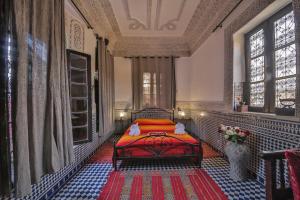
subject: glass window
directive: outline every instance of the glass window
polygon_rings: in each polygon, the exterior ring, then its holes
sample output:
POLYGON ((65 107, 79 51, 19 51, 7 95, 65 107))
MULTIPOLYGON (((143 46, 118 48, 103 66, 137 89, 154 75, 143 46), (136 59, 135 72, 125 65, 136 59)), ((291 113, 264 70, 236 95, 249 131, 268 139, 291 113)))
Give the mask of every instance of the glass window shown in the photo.
POLYGON ((143 106, 148 107, 153 106, 154 108, 157 104, 157 95, 156 78, 156 73, 144 72, 143 75, 143 106))
POLYGON ((289 112, 295 108, 296 88, 296 58, 295 35, 295 28, 294 15, 291 4, 289 5, 251 31, 246 36, 247 54, 247 80, 248 86, 245 94, 249 107, 249 111, 275 112, 279 109, 284 112, 285 110, 289 112))

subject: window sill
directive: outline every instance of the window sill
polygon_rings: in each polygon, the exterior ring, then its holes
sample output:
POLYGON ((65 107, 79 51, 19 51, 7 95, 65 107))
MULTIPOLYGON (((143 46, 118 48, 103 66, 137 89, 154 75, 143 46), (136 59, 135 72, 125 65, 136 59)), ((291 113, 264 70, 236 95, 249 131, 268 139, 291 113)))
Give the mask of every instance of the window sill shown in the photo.
POLYGON ((299 117, 291 116, 285 116, 277 115, 273 113, 268 113, 252 112, 240 112, 232 111, 232 113, 242 115, 252 116, 258 118, 258 119, 261 118, 265 118, 281 120, 287 121, 298 122, 300 121, 300 118, 299 117))

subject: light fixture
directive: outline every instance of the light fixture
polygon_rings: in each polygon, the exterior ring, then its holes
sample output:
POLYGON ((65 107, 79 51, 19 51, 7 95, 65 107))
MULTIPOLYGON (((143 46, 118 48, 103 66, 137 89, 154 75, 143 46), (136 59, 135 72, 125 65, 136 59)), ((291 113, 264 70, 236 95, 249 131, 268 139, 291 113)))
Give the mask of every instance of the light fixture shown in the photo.
POLYGON ((200 116, 203 117, 205 116, 205 112, 200 112, 200 116))
POLYGON ((178 115, 182 117, 182 119, 185 115, 185 112, 181 110, 182 111, 178 111, 178 115))
POLYGON ((121 118, 125 117, 126 113, 122 111, 119 113, 120 118, 123 119, 121 118))

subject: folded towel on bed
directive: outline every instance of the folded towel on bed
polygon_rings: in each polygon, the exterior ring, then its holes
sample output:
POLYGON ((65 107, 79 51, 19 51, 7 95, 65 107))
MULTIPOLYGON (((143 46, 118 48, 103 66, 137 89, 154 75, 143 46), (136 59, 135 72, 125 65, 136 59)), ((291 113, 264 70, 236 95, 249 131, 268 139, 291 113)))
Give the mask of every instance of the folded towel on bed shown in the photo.
POLYGON ((184 124, 180 123, 177 123, 175 126, 175 134, 185 134, 186 132, 185 133, 185 128, 184 124))
POLYGON ((129 135, 131 136, 135 136, 140 135, 140 129, 138 125, 139 124, 132 124, 130 127, 129 135))

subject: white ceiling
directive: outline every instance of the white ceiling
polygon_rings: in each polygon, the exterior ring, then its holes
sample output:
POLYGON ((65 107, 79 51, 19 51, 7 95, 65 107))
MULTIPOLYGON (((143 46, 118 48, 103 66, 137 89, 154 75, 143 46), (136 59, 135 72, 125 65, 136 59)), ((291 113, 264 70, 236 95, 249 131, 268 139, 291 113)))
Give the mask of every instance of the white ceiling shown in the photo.
POLYGON ((123 36, 143 36, 150 37, 157 36, 182 36, 186 29, 200 1, 201 0, 109 0, 111 4, 113 10, 118 24, 121 32, 123 36))
POLYGON ((190 56, 209 36, 222 19, 234 8, 240 0, 72 0, 87 19, 94 29, 94 32, 110 39, 110 45, 114 55, 118 56, 157 55, 190 56))

